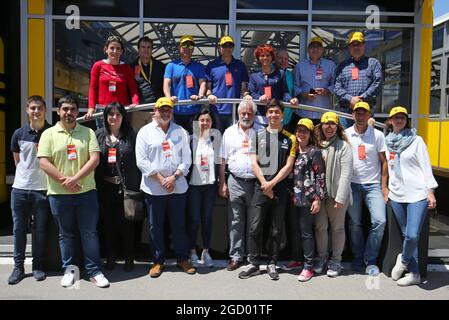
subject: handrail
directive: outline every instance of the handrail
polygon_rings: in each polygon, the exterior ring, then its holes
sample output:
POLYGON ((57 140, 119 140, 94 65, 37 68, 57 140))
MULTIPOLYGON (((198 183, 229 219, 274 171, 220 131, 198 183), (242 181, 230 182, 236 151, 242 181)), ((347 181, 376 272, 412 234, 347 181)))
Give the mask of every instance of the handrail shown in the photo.
MULTIPOLYGON (((335 112, 339 117, 343 117, 348 119, 352 119, 352 115, 347 113, 335 110, 331 110, 326 108, 319 107, 302 104, 295 106, 283 101, 284 106, 289 108, 301 110, 312 111, 323 113, 330 111, 335 112)), ((125 108, 127 112, 134 112, 139 111, 150 110, 154 109, 155 103, 148 103, 146 104, 139 104, 132 108, 126 107, 125 108)), ((236 106, 243 100, 239 98, 219 98, 217 100, 217 104, 229 103, 233 103, 233 115, 236 115, 236 106)), ((203 105, 210 104, 207 99, 201 99, 196 101, 188 100, 182 100, 178 101, 175 105, 186 105, 199 104, 203 105)), ((103 116, 102 111, 97 113, 93 114, 91 119, 85 121, 84 117, 80 117, 76 119, 79 123, 90 121, 103 116)), ((386 126, 383 123, 375 121, 374 126, 382 129, 386 126)), ((266 105, 266 103, 259 100, 254 100, 252 101, 258 105, 266 105)))

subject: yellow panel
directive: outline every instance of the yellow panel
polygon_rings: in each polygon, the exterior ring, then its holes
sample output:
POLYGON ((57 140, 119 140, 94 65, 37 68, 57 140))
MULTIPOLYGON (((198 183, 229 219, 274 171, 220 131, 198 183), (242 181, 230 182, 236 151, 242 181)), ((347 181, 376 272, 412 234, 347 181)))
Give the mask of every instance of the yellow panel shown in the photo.
POLYGON ((2 96, 0 96, 0 104, 4 104, 5 102, 5 98, 2 96))
POLYGON ((8 197, 8 193, 6 183, 6 179, 5 158, 6 147, 5 138, 5 113, 2 111, 0 111, 0 203, 7 201, 8 197))
POLYGON ((0 81, 0 87, 1 89, 5 89, 5 83, 2 81, 0 81))
POLYGON ((448 146, 449 142, 449 122, 442 122, 441 131, 440 155, 440 167, 442 168, 449 169, 449 150, 448 146))
POLYGON ((439 133, 441 123, 439 122, 429 122, 428 127, 429 139, 425 140, 428 149, 431 162, 432 166, 438 167, 439 163, 438 162, 439 153, 438 149, 439 147, 439 143, 440 131, 439 133))
MULTIPOLYGON (((433 0, 425 1, 422 5, 422 27, 420 55, 421 59, 420 68, 419 100, 418 105, 418 115, 423 115, 427 116, 429 114, 430 96, 430 79, 432 51, 433 23, 433 0)), ((428 134, 428 120, 418 118, 418 132, 426 141, 428 134)))
POLYGON ((0 73, 5 73, 5 69, 4 52, 4 45, 3 40, 0 36, 0 73))
POLYGON ((28 13, 31 14, 37 14, 41 15, 45 14, 45 0, 28 0, 28 13))
MULTIPOLYGON (((5 137, 5 131, 0 131, 0 167, 3 163, 3 166, 6 160, 5 155, 5 154, 7 151, 5 137)), ((0 185, 3 181, 0 180, 0 185)))
POLYGON ((5 113, 2 111, 0 111, 0 131, 5 131, 5 113))
POLYGON ((44 19, 29 19, 28 30, 28 96, 37 95, 45 96, 45 55, 44 32, 44 19))

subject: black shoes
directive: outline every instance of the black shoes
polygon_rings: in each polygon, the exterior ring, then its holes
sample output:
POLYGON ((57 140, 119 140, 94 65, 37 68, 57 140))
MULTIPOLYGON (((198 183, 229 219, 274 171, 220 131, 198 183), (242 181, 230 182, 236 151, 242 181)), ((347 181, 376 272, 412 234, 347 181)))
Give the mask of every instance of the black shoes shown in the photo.
POLYGON ((254 264, 249 264, 247 267, 247 269, 239 273, 238 277, 241 279, 246 279, 260 274, 259 266, 253 265, 254 264))
POLYGON ((133 259, 126 259, 125 262, 124 267, 124 271, 127 272, 131 272, 134 268, 134 263, 133 259))
POLYGON ((33 277, 34 277, 36 281, 42 281, 46 279, 46 273, 43 271, 36 269, 37 270, 33 270, 33 277))
POLYGON ((14 268, 13 272, 11 274, 8 279, 8 284, 10 285, 14 285, 20 282, 25 276, 24 269, 18 268, 14 268))

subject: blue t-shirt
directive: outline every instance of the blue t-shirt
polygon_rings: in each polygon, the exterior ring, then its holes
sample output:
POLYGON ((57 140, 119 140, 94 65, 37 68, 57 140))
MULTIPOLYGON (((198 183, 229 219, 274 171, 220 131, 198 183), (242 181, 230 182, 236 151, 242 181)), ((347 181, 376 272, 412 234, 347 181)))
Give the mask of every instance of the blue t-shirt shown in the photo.
MULTIPOLYGON (((183 64, 182 59, 177 59, 168 64, 165 70, 164 77, 171 79, 171 96, 178 96, 178 100, 189 100, 191 95, 198 95, 199 91, 199 80, 205 78, 205 67, 201 64, 193 60, 192 59, 188 65, 183 64), (189 88, 187 87, 186 78, 190 74, 193 79, 193 87, 189 88)), ((174 107, 174 114, 191 115, 198 113, 200 110, 200 105, 188 105, 178 106, 178 105, 174 107)))
MULTIPOLYGON (((206 68, 206 77, 207 81, 212 83, 212 94, 219 98, 240 98, 241 94, 241 86, 242 82, 248 82, 249 79, 246 67, 242 61, 237 59, 232 59, 231 63, 228 66, 221 58, 217 58, 209 63, 206 68), (232 78, 232 86, 226 85, 226 71, 230 71, 232 78)), ((216 106, 219 114, 224 114, 228 115, 232 113, 232 104, 217 104, 216 106)))

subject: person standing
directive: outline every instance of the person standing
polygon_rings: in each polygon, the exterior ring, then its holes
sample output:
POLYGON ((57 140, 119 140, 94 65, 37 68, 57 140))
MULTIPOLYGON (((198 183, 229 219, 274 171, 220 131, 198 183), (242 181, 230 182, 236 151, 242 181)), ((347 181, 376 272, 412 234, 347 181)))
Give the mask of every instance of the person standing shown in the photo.
POLYGON ((47 110, 45 101, 41 96, 35 95, 29 97, 27 101, 26 112, 28 116, 29 123, 15 131, 11 140, 11 149, 16 167, 16 171, 11 193, 11 206, 13 222, 14 256, 14 268, 8 279, 8 284, 13 285, 18 283, 25 277, 24 268, 27 231, 29 218, 33 216, 35 232, 35 239, 32 252, 33 256, 33 276, 38 282, 45 279, 44 265, 46 241, 46 229, 48 218, 50 214, 50 208, 46 192, 47 188, 46 175, 40 168, 37 154, 40 138, 44 130, 48 129, 51 125, 44 119, 47 110))
MULTIPOLYGON (((189 99, 195 101, 204 98, 206 91, 205 67, 200 63, 192 59, 195 43, 193 37, 189 35, 185 35, 180 38, 179 48, 180 58, 169 63, 165 70, 164 77, 163 90, 165 97, 170 98, 175 105, 179 100, 185 100, 189 99)), ((174 107, 174 121, 190 133, 192 133, 192 122, 194 117, 200 110, 200 105, 178 105, 174 107)))
MULTIPOLYGON (((319 37, 314 37, 310 39, 307 50, 309 58, 303 60, 297 64, 294 71, 295 81, 295 95, 301 104, 319 107, 323 108, 332 109, 332 95, 334 86, 336 65, 333 61, 323 58, 324 49, 323 44, 323 40, 319 37)), ((303 110, 299 110, 300 117, 310 118, 317 125, 320 121, 321 113, 312 111, 303 110)))
POLYGON ((232 37, 225 35, 219 39, 219 52, 221 57, 209 62, 206 68, 207 90, 206 95, 210 103, 214 105, 212 109, 217 121, 217 129, 222 133, 226 129, 232 125, 232 116, 233 104, 217 104, 217 98, 240 98, 247 90, 247 84, 249 80, 246 67, 242 61, 234 58, 233 53, 235 45, 232 37))
MULTIPOLYGON (((139 104, 143 104, 154 103, 159 98, 163 96, 163 78, 165 70, 165 65, 160 61, 156 59, 152 56, 153 44, 153 40, 146 36, 139 38, 137 43, 138 53, 137 59, 130 64, 134 72, 134 78, 137 86, 139 97, 139 104)), ((144 125, 151 121, 152 117, 152 113, 145 109, 144 111, 132 112, 130 117, 130 121, 135 131, 137 131, 144 125)))
POLYGON ((239 279, 245 279, 260 274, 261 255, 263 244, 263 231, 265 221, 268 221, 269 228, 268 243, 268 258, 267 275, 272 280, 278 280, 279 276, 276 269, 281 245, 281 234, 283 229, 289 192, 289 187, 287 177, 292 170, 296 154, 296 136, 282 129, 283 105, 278 99, 272 99, 266 108, 266 116, 268 120, 268 127, 257 132, 257 139, 250 149, 253 171, 257 178, 255 185, 254 194, 251 204, 250 217, 248 263, 247 269, 239 273, 239 279))
MULTIPOLYGON (((104 48, 107 58, 96 62, 92 67, 91 72, 88 99, 88 112, 83 116, 87 120, 91 119, 94 112, 102 112, 105 106, 112 102, 119 102, 124 105, 128 105, 132 108, 139 103, 138 92, 131 67, 119 59, 124 51, 123 43, 119 36, 111 36, 106 40, 104 48)), ((102 119, 96 119, 97 129, 104 125, 102 119)))
POLYGON ((386 126, 388 133, 386 137, 389 178, 388 194, 395 217, 401 229, 403 240, 402 252, 398 256, 391 275, 392 279, 400 286, 417 285, 421 283, 418 260, 418 244, 423 224, 428 210, 436 208, 436 202, 434 190, 438 185, 433 175, 428 151, 422 138, 416 134, 416 129, 412 129, 407 109, 401 106, 396 106, 390 111, 386 126), (402 278, 406 270, 410 271, 402 278))
POLYGON ((85 269, 91 281, 99 287, 109 287, 109 282, 101 271, 101 264, 97 231, 97 226, 99 215, 98 199, 94 177, 94 171, 99 162, 99 147, 95 134, 91 129, 78 124, 76 120, 79 113, 77 101, 68 95, 59 99, 57 112, 60 118, 56 125, 44 131, 39 142, 38 156, 41 168, 47 175, 48 196, 53 216, 59 227, 59 241, 63 267, 65 273, 61 281, 62 287, 71 287, 75 282, 74 276, 69 267, 74 263, 76 242, 76 235, 79 231, 81 240, 85 269))
POLYGON ((153 264, 149 273, 150 277, 159 277, 162 273, 165 260, 164 225, 166 215, 168 215, 171 228, 174 248, 177 260, 177 266, 188 274, 195 274, 196 270, 188 261, 189 255, 188 240, 186 232, 186 216, 185 212, 188 184, 186 178, 192 161, 188 134, 183 128, 171 121, 173 117, 173 101, 169 98, 163 97, 158 99, 156 103, 154 120, 143 127, 137 134, 136 147, 136 159, 138 168, 142 171, 141 189, 145 195, 153 254, 153 264))
POLYGON ((366 266, 365 273, 376 277, 379 273, 377 262, 386 223, 386 212, 388 169, 385 155, 386 147, 384 133, 367 124, 371 114, 369 103, 361 101, 355 104, 352 114, 355 124, 344 131, 352 147, 353 161, 353 171, 351 185, 353 202, 348 208, 349 235, 353 256, 352 269, 359 272, 366 266), (368 208, 371 225, 368 237, 365 239, 363 228, 363 201, 368 208))
MULTIPOLYGON (((382 67, 379 61, 375 58, 365 56, 365 38, 362 32, 353 32, 349 35, 348 42, 348 50, 350 54, 350 58, 342 62, 337 66, 334 92, 339 101, 339 111, 350 113, 357 102, 363 101, 367 103, 373 108, 376 104, 377 96, 379 93, 382 80, 382 67)), ((354 123, 350 120, 342 117, 341 122, 346 129, 354 123)))

